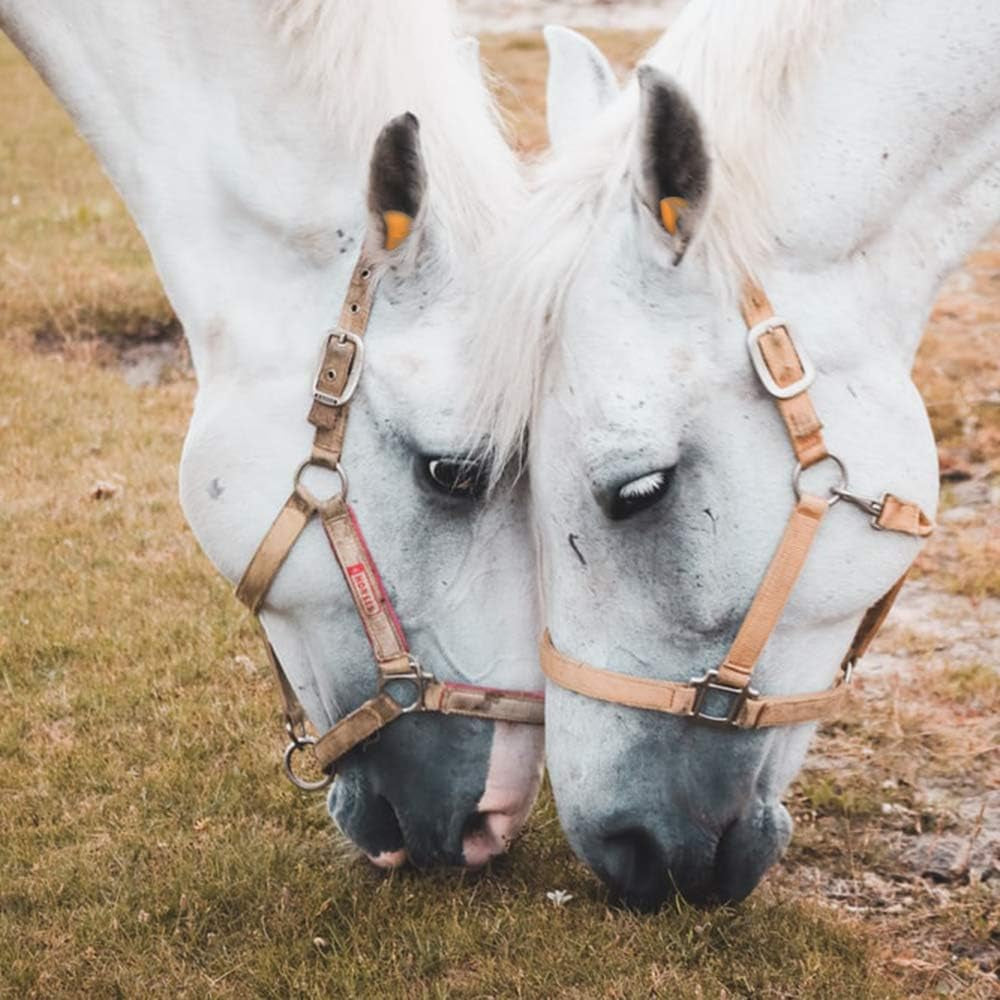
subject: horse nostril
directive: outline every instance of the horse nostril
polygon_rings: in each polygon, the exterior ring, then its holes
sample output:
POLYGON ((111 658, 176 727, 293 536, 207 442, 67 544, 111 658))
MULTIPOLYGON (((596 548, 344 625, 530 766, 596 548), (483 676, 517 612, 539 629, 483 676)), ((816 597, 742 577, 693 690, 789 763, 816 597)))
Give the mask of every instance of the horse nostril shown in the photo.
POLYGON ((516 818, 506 813, 495 812, 477 812, 470 814, 463 825, 462 854, 466 865, 470 867, 481 867, 497 856, 506 852, 516 832, 517 822, 516 818))
POLYGON ((792 830, 792 819, 782 804, 764 804, 727 827, 719 843, 716 858, 716 874, 720 900, 727 902, 740 901, 752 892, 769 868, 779 859, 790 839, 792 830))
POLYGON ((624 904, 637 909, 653 909, 659 906, 674 893, 667 865, 667 861, 657 841, 646 829, 635 827, 607 835, 603 839, 603 857, 599 869, 624 904))
POLYGON ((661 831, 636 824, 600 838, 595 854, 586 858, 609 887, 620 904, 641 911, 654 911, 679 894, 689 903, 703 905, 720 901, 716 863, 717 838, 710 832, 694 826, 684 830, 665 828, 661 831))
POLYGON ((408 860, 409 856, 397 815, 391 803, 381 795, 367 793, 367 789, 357 780, 357 776, 349 774, 336 779, 328 800, 328 809, 337 826, 368 858, 377 867, 387 869, 399 867, 408 860))

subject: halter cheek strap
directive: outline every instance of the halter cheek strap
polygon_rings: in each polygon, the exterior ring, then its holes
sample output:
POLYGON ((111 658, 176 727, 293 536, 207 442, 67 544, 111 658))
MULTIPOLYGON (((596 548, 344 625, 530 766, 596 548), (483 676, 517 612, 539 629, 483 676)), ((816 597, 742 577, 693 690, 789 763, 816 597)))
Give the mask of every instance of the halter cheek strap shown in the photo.
POLYGON ((285 773, 294 784, 309 791, 324 788, 331 782, 336 764, 343 756, 401 716, 413 712, 432 712, 538 725, 544 721, 543 694, 440 682, 424 671, 411 651, 352 508, 347 503, 348 481, 341 460, 351 400, 359 383, 364 367, 364 340, 378 282, 376 271, 362 252, 352 276, 337 328, 328 334, 313 390, 313 402, 308 418, 316 430, 310 456, 297 470, 293 490, 258 547, 236 588, 236 595, 256 617, 277 574, 308 522, 318 516, 371 646, 376 667, 376 693, 317 739, 305 734, 305 712, 272 646, 265 636, 265 648, 282 696, 286 728, 291 740, 284 753, 285 773), (310 465, 336 472, 340 480, 340 492, 327 499, 317 499, 300 480, 310 465), (307 781, 292 769, 293 755, 310 747, 325 776, 319 781, 307 781))
POLYGON ((564 688, 595 699, 692 718, 702 723, 741 728, 757 728, 829 719, 840 711, 855 662, 864 654, 885 619, 905 580, 905 575, 864 615, 841 666, 841 672, 832 689, 810 694, 762 697, 751 685, 752 674, 766 643, 777 625, 828 509, 843 500, 871 515, 871 527, 923 538, 932 533, 933 523, 916 504, 887 493, 875 501, 849 491, 845 465, 828 452, 822 434, 822 424, 807 392, 816 372, 804 353, 796 347, 786 322, 775 315, 762 288, 748 282, 742 301, 742 313, 748 329, 749 356, 761 383, 776 402, 798 462, 792 479, 797 499, 776 552, 734 640, 720 665, 699 678, 683 683, 633 677, 573 660, 556 649, 547 630, 543 636, 540 651, 543 670, 550 680, 564 688), (798 485, 803 470, 827 459, 834 462, 842 479, 827 499, 803 493, 798 485))

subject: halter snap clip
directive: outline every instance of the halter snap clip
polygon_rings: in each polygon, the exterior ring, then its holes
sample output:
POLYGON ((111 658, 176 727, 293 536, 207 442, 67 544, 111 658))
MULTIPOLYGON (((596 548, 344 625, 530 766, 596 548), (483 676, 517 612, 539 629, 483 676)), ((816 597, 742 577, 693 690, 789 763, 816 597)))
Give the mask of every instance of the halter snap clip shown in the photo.
POLYGON ((868 498, 848 491, 845 482, 844 487, 835 487, 831 490, 837 497, 857 507, 871 516, 871 525, 877 530, 884 530, 883 526, 878 521, 884 510, 887 494, 883 493, 879 499, 868 498))

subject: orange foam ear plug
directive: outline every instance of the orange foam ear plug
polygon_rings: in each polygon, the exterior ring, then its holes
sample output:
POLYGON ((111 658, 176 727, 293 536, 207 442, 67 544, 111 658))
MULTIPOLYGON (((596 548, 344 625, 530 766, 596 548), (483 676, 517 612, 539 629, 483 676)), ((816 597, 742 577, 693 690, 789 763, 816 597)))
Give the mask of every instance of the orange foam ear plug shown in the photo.
POLYGON ((687 207, 687 200, 680 197, 668 197, 661 200, 659 204, 662 222, 665 228, 672 236, 676 235, 678 218, 680 211, 687 207))
POLYGON ((385 249, 389 251, 395 250, 410 234, 413 219, 407 214, 401 211, 391 210, 383 213, 383 218, 386 230, 385 249))

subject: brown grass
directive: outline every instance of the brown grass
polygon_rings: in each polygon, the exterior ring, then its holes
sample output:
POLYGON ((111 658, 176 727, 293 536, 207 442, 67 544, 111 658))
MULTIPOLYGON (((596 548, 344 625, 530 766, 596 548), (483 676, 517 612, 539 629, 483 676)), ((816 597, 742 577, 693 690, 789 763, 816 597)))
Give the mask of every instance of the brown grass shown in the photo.
MULTIPOLYGON (((932 612, 903 618, 882 639, 851 716, 824 732, 790 800, 799 828, 788 859, 746 905, 707 914, 684 907, 649 919, 615 912, 563 842, 547 794, 512 854, 483 876, 402 873, 383 879, 349 856, 315 801, 296 797, 277 776, 276 699, 245 616, 200 554, 175 502, 175 470, 194 389, 187 377, 143 390, 128 387, 113 368, 118 341, 159 336, 172 320, 140 239, 120 203, 64 116, 11 46, 0 42, 0 540, 0 996, 51 996, 790 997, 994 996, 1000 937, 996 884, 983 857, 998 779, 996 658, 983 640, 968 653, 968 596, 1000 593, 996 573, 997 388, 997 241, 977 252, 936 309, 916 367, 949 471, 966 479, 949 483, 947 504, 976 516, 947 523, 920 563, 932 612), (557 909, 543 895, 558 887, 575 896, 557 909)), ((511 82, 502 95, 526 151, 541 146, 543 49, 535 35, 486 38, 485 57, 511 82)), ((652 39, 620 32, 597 38, 623 69, 652 39)))

